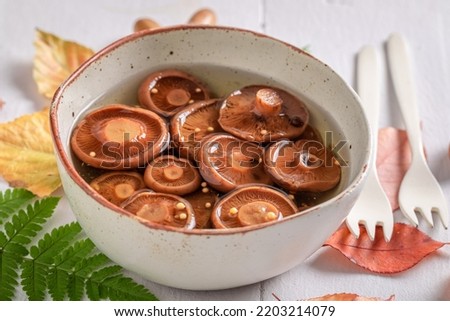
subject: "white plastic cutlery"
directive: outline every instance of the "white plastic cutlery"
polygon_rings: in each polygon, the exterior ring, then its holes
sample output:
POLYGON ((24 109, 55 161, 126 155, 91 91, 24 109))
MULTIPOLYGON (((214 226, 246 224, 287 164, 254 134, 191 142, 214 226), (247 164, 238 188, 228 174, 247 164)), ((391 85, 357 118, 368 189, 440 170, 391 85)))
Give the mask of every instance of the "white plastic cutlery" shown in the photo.
POLYGON ((418 225, 418 220, 417 215, 419 212, 432 227, 433 225, 433 218, 432 213, 437 214, 446 229, 448 225, 448 210, 446 201, 443 192, 428 166, 425 158, 421 136, 420 120, 417 103, 410 56, 405 39, 400 34, 392 34, 389 38, 387 44, 387 52, 391 75, 394 87, 405 124, 412 153, 412 162, 401 184, 399 195, 399 202, 401 211, 413 224, 418 225))
POLYGON ((373 156, 366 183, 360 196, 347 218, 346 222, 349 229, 355 237, 359 237, 360 233, 359 223, 364 225, 370 239, 374 240, 377 225, 382 226, 384 237, 386 241, 390 240, 393 230, 393 215, 391 205, 380 184, 377 173, 376 166, 379 109, 380 93, 380 70, 379 61, 375 50, 372 46, 367 46, 362 49, 358 55, 357 64, 357 89, 370 124, 372 129, 373 145, 373 156))

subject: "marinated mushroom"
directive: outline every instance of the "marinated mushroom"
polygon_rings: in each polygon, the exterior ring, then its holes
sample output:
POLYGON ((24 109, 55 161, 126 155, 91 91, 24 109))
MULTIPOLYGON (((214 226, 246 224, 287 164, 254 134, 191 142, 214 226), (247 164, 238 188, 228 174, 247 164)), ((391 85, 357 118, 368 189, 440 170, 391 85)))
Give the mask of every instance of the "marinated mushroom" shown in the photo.
POLYGON ((170 155, 163 155, 153 160, 147 167, 144 174, 144 181, 147 186, 156 192, 169 193, 177 195, 183 195, 194 192, 201 185, 201 178, 196 168, 192 166, 188 160, 170 155))
POLYGON ((172 117, 170 125, 171 135, 175 146, 182 157, 189 158, 198 161, 197 155, 200 147, 200 142, 206 135, 217 132, 223 131, 218 122, 220 103, 216 98, 204 101, 200 101, 188 106, 180 111, 172 117))
POLYGON ((120 205, 134 193, 139 190, 145 188, 145 184, 142 175, 136 172, 115 171, 105 173, 99 176, 90 182, 90 186, 107 200, 116 205, 120 205))
POLYGON ((287 194, 280 190, 270 186, 257 184, 253 185, 245 185, 227 194, 217 202, 213 210, 211 218, 213 224, 215 228, 231 228, 249 226, 276 221, 298 212, 297 205, 289 198, 287 194))
POLYGON ((138 91, 138 97, 139 101, 142 106, 155 112, 164 117, 169 117, 177 113, 180 109, 197 101, 209 99, 209 94, 205 86, 193 76, 187 73, 177 70, 169 69, 152 73, 143 81, 138 91))
POLYGON ((259 86, 248 86, 234 92, 225 99, 220 111, 219 123, 224 130, 242 139, 259 142, 268 142, 283 138, 297 138, 302 134, 309 120, 309 113, 304 103, 294 96, 280 88, 259 86))
POLYGON ((199 155, 199 168, 201 176, 214 188, 222 192, 227 192, 232 190, 240 185, 251 183, 271 184, 272 182, 269 176, 265 173, 262 161, 264 152, 263 148, 254 143, 241 140, 229 134, 221 133, 217 133, 206 136, 201 143, 199 155))
POLYGON ((191 205, 194 211, 194 213, 196 224, 195 229, 204 229, 211 228, 212 223, 210 219, 213 208, 218 198, 218 192, 213 189, 204 182, 203 182, 200 189, 193 193, 183 196, 191 205))
POLYGON ((295 142, 284 140, 279 141, 269 146, 265 154, 265 160, 264 162, 266 171, 278 185, 291 192, 305 191, 312 192, 321 192, 332 189, 339 183, 341 176, 341 170, 340 165, 334 156, 331 150, 327 148, 322 144, 316 141, 306 140, 301 139, 295 142))
POLYGON ((76 126, 71 137, 71 149, 80 160, 93 167, 114 170, 123 170, 142 166, 157 156, 169 145, 169 135, 166 123, 160 116, 148 110, 119 104, 112 104, 93 111, 84 117, 76 126))
POLYGON ((131 213, 145 220, 163 225, 181 228, 192 229, 195 227, 195 219, 192 208, 188 201, 178 196, 170 194, 148 192, 146 191, 135 194, 122 204, 122 208, 131 213))

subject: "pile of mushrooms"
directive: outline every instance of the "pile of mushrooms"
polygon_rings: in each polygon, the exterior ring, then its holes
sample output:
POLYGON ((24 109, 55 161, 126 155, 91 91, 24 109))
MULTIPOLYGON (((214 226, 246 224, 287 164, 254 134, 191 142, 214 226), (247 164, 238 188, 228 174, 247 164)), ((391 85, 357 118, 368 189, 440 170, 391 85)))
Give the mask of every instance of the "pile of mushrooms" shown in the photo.
POLYGON ((258 85, 247 86, 236 90, 224 97, 216 98, 198 78, 184 71, 171 69, 153 72, 144 79, 137 92, 139 106, 129 106, 122 104, 111 104, 95 109, 78 122, 71 136, 71 149, 83 165, 98 169, 101 174, 89 182, 92 189, 115 206, 119 206, 142 220, 183 229, 200 229, 211 228, 222 229, 260 225, 280 220, 317 204, 322 193, 332 189, 340 182, 341 168, 331 150, 324 146, 319 134, 309 123, 309 113, 306 106, 299 98, 280 88, 258 85))

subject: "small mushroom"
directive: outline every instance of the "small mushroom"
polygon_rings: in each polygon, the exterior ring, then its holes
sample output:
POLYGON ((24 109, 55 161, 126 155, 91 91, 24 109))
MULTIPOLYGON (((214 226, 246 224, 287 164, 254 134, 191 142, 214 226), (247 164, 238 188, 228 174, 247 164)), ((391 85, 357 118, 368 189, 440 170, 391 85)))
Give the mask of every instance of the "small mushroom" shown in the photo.
POLYGON ((178 196, 170 194, 147 192, 146 191, 135 194, 122 204, 122 208, 131 213, 145 220, 163 225, 188 229, 193 229, 195 226, 195 219, 192 208, 188 201, 178 196))
POLYGON ((90 186, 106 199, 110 202, 116 205, 119 205, 137 191, 145 188, 145 184, 142 175, 136 172, 115 171, 105 173, 99 176, 90 182, 90 186))
POLYGON ((335 158, 331 150, 327 148, 322 144, 316 141, 306 140, 301 139, 295 142, 284 140, 279 141, 269 146, 265 153, 265 160, 264 162, 266 171, 276 183, 285 189, 294 193, 300 191, 317 192, 321 192, 332 189, 339 183, 341 176, 341 168, 339 163, 335 158))
POLYGON ((170 69, 152 73, 143 81, 138 91, 138 98, 142 106, 155 112, 164 117, 169 117, 177 113, 180 109, 197 101, 209 99, 209 93, 205 86, 193 76, 180 70, 170 69))
POLYGON ((255 184, 240 187, 227 194, 217 202, 213 210, 211 218, 213 224, 215 228, 231 228, 249 226, 276 221, 293 214, 297 213, 298 209, 294 202, 289 198, 287 194, 280 190, 270 186, 255 184))
POLYGON ((251 183, 271 184, 272 182, 269 176, 265 173, 262 161, 264 151, 263 148, 254 143, 241 140, 229 134, 221 133, 217 133, 206 136, 201 143, 199 155, 199 169, 202 176, 212 187, 222 192, 227 192, 232 190, 240 185, 251 183))
POLYGON ((147 18, 141 18, 136 21, 134 25, 134 31, 136 32, 144 30, 149 30, 156 29, 160 27, 159 23, 151 19, 147 18))
POLYGON ((268 142, 283 138, 295 138, 300 136, 303 132, 309 120, 309 113, 304 103, 294 96, 280 88, 259 86, 248 86, 234 92, 226 98, 221 108, 220 113, 219 122, 224 130, 242 139, 259 142, 268 142))
POLYGON ((188 21, 188 24, 201 25, 215 25, 216 23, 216 15, 212 10, 207 8, 203 8, 194 13, 188 21))
POLYGON ((177 195, 183 195, 194 192, 201 185, 201 178, 196 168, 191 165, 187 159, 180 158, 170 155, 163 155, 153 160, 147 167, 144 174, 144 181, 147 186, 156 192, 169 193, 177 195))
POLYGON ((76 126, 71 137, 71 144, 72 150, 79 159, 87 164, 97 168, 120 170, 135 168, 142 166, 161 153, 169 145, 169 135, 166 123, 160 116, 148 110, 119 104, 111 104, 95 110, 84 117, 76 126))
POLYGON ((198 161, 197 155, 200 147, 200 142, 206 135, 217 132, 223 131, 218 122, 220 103, 217 99, 209 99, 211 100, 200 101, 186 107, 173 116, 170 123, 171 135, 174 144, 177 148, 179 153, 182 157, 189 158, 193 160, 198 161))
POLYGON ((204 229, 211 228, 212 224, 210 219, 213 208, 218 198, 218 192, 204 184, 200 189, 193 193, 183 196, 191 205, 193 207, 196 224, 195 229, 204 229))

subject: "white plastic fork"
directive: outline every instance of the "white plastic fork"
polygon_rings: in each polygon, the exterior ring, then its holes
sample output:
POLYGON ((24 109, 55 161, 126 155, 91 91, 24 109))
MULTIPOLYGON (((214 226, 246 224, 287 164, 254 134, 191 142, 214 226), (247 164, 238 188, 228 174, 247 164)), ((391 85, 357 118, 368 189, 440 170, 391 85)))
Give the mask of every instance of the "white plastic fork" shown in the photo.
POLYGON ((362 49, 358 55, 357 64, 357 89, 368 118, 371 127, 373 140, 373 155, 366 182, 359 197, 346 220, 347 226, 354 236, 358 238, 360 234, 360 224, 364 225, 370 239, 374 241, 377 225, 382 226, 384 237, 387 243, 390 239, 393 231, 393 212, 389 201, 383 190, 378 178, 376 167, 376 160, 378 129, 380 90, 380 70, 378 58, 375 48, 367 46, 362 49))
POLYGON ((436 213, 439 217, 444 227, 447 228, 448 224, 448 210, 446 201, 443 192, 428 166, 425 158, 421 136, 420 121, 416 97, 410 56, 405 39, 400 34, 394 33, 389 38, 387 44, 387 54, 393 83, 405 124, 412 153, 412 162, 401 184, 399 194, 399 203, 401 211, 415 226, 418 226, 418 221, 417 214, 421 214, 430 225, 433 226, 433 218, 432 213, 436 213))

